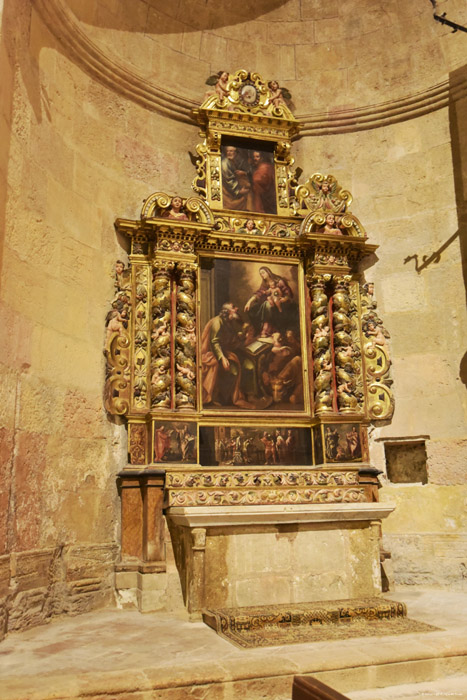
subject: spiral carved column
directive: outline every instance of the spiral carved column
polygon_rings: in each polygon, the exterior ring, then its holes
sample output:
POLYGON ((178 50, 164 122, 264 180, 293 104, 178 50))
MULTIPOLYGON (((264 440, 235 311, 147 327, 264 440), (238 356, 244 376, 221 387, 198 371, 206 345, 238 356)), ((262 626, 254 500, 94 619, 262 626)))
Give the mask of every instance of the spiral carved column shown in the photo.
POLYGON ((359 408, 357 394, 357 376, 358 354, 354 346, 352 336, 352 303, 349 293, 350 277, 336 278, 333 298, 332 296, 333 314, 334 348, 334 362, 336 375, 337 395, 338 408, 340 413, 355 413, 359 408))
POLYGON ((156 261, 153 266, 152 313, 151 342, 151 408, 169 408, 171 404, 171 350, 172 306, 172 271, 175 263, 166 261, 156 261))
POLYGON ((185 407, 194 409, 196 405, 196 302, 195 295, 196 273, 196 265, 187 263, 178 263, 180 272, 177 289, 176 304, 175 361, 175 404, 177 408, 185 407))
POLYGON ((314 389, 314 410, 316 414, 331 412, 333 403, 332 386, 332 370, 331 341, 328 297, 326 291, 326 283, 331 276, 325 275, 321 276, 308 276, 307 280, 310 291, 311 303, 313 367, 314 389))

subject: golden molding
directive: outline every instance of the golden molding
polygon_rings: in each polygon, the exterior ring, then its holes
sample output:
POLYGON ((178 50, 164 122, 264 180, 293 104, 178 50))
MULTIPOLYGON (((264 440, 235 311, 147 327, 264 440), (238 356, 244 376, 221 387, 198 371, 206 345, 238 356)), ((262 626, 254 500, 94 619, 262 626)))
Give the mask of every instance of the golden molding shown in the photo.
MULTIPOLYGON (((199 106, 198 102, 155 85, 149 80, 130 70, 123 64, 108 56, 86 35, 77 19, 61 0, 33 0, 33 5, 45 24, 63 48, 65 55, 71 58, 87 73, 111 89, 149 110, 159 113, 169 118, 189 124, 195 124, 191 111, 199 106)), ((371 129, 409 120, 447 107, 450 102, 459 100, 467 94, 467 76, 451 83, 447 80, 419 92, 397 99, 353 109, 295 116, 302 125, 300 137, 337 134, 371 129)))

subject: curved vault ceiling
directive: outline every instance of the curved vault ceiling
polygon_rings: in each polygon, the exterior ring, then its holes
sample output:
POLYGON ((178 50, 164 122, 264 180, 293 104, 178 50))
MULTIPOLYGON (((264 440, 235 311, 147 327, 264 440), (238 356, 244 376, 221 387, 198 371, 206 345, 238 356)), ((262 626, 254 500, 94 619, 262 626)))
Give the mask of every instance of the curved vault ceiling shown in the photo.
MULTIPOLYGON (((221 68, 233 71, 241 67, 259 71, 265 79, 276 78, 292 91, 296 116, 303 123, 302 136, 372 128, 421 115, 443 107, 467 91, 467 78, 449 79, 449 73, 465 63, 466 35, 453 33, 433 21, 429 0, 238 0, 116 0, 112 3, 84 2, 80 0, 32 0, 35 7, 68 56, 101 82, 150 109, 191 124, 191 110, 203 100, 205 78, 221 68)), ((453 19, 467 23, 467 5, 464 0, 446 0, 443 7, 453 19)))

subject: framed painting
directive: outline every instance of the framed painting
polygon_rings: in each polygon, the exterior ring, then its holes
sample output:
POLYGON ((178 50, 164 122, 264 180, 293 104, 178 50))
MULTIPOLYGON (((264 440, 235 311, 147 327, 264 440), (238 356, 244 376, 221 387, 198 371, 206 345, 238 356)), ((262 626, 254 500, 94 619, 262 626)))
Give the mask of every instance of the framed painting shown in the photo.
POLYGON ((197 463, 197 424, 193 422, 169 421, 154 421, 153 426, 153 458, 155 463, 186 463, 190 464, 197 463))
POLYGON ((263 142, 245 141, 238 139, 228 138, 222 140, 221 151, 221 172, 223 209, 270 214, 277 214, 276 185, 276 178, 273 149, 274 144, 269 145, 263 142))
POLYGON ((254 427, 242 426, 200 426, 200 463, 204 466, 264 466, 307 465, 311 464, 311 442, 309 429, 305 428, 288 427, 284 428, 263 425, 254 427))
POLYGON ((326 463, 353 462, 362 462, 362 444, 359 424, 328 424, 324 426, 324 448, 326 463))
POLYGON ((303 307, 301 270, 297 264, 218 258, 203 261, 201 273, 201 328, 200 355, 202 367, 201 381, 202 405, 204 409, 216 411, 304 411, 307 396, 304 385, 302 323, 299 310, 303 307))

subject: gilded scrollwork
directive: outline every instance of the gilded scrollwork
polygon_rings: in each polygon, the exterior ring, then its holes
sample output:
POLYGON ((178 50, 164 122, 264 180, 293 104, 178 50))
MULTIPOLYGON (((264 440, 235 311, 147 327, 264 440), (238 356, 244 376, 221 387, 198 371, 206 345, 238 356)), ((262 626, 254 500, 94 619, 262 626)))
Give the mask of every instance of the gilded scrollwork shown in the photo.
POLYGON ((339 236, 365 238, 366 233, 358 219, 351 213, 340 214, 320 209, 315 211, 308 213, 303 220, 300 227, 300 234, 303 236, 310 234, 322 236, 339 236))
POLYGON ((185 222, 194 221, 211 226, 214 222, 212 212, 204 200, 199 197, 193 197, 183 198, 178 195, 170 195, 163 192, 156 192, 148 197, 144 202, 141 212, 141 220, 146 221, 153 218, 157 218, 168 219, 167 224, 171 225, 175 222, 185 222))
POLYGON ((292 97, 286 88, 280 86, 276 80, 270 80, 267 84, 258 73, 240 69, 233 76, 223 70, 209 77, 206 83, 213 87, 207 93, 204 101, 201 106, 201 110, 211 109, 238 112, 245 112, 275 117, 281 119, 295 120, 295 119, 287 104, 292 97))
POLYGON ((390 371, 391 363, 388 341, 390 336, 376 310, 377 305, 373 295, 375 286, 371 283, 367 283, 360 288, 360 300, 362 312, 361 321, 363 337, 363 352, 367 390, 367 407, 370 417, 375 420, 386 420, 392 417, 394 409, 394 399, 391 387, 393 382, 390 371))
MULTIPOLYGON (((193 191, 201 197, 207 198, 207 175, 206 171, 207 165, 207 158, 208 150, 206 140, 196 146, 197 158, 194 158, 196 170, 195 178, 193 179, 192 186, 193 191)), ((217 179, 215 175, 214 179, 217 179)))
POLYGON ((115 295, 112 303, 112 307, 106 318, 106 337, 104 351, 106 359, 106 379, 104 393, 104 401, 106 409, 110 414, 125 415, 129 411, 130 391, 130 361, 131 347, 129 334, 131 317, 131 270, 125 268, 123 261, 117 260, 115 268, 115 295))
POLYGON ((178 263, 179 277, 177 286, 176 303, 175 362, 175 404, 177 408, 195 408, 196 402, 196 315, 195 283, 196 266, 191 264, 178 263))
POLYGON ((332 359, 331 336, 329 312, 329 301, 325 285, 331 280, 331 275, 315 276, 308 275, 307 282, 310 290, 311 304, 311 321, 314 391, 314 409, 316 414, 331 412, 333 408, 332 379, 332 359))
POLYGON ((171 364, 172 292, 172 273, 175 263, 165 260, 156 260, 153 265, 152 308, 151 347, 151 408, 170 408, 172 395, 171 387, 172 383, 171 364))
POLYGON ((352 195, 348 191, 341 188, 333 175, 324 175, 320 173, 314 173, 304 184, 298 185, 295 189, 295 193, 294 201, 297 212, 313 212, 319 210, 336 214, 342 214, 347 211, 352 201, 352 195))
POLYGON ((259 488, 247 490, 237 488, 230 490, 193 489, 179 490, 168 487, 168 506, 236 505, 281 504, 330 503, 348 503, 365 502, 366 498, 363 488, 355 487, 332 489, 325 488, 319 489, 263 489, 259 488))

